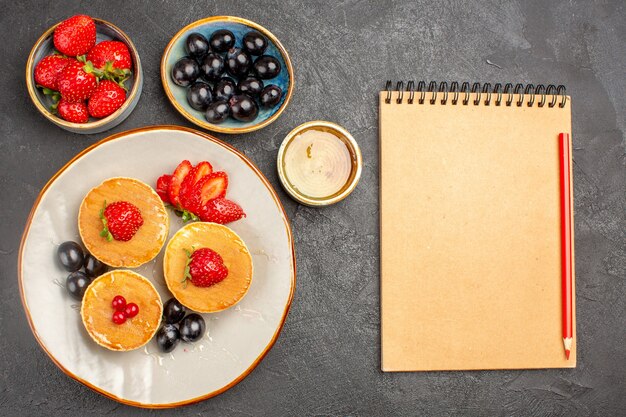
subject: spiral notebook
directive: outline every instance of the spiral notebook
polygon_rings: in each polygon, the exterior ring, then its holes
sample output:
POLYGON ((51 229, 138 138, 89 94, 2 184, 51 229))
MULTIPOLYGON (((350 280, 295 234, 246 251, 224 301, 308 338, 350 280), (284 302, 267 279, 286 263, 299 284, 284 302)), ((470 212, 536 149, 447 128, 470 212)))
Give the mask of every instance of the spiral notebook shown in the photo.
POLYGON ((411 371, 550 368, 576 367, 576 335, 569 361, 564 355, 561 304, 560 172, 558 138, 560 133, 571 133, 570 99, 563 86, 484 85, 463 83, 389 83, 379 96, 381 183, 381 358, 383 371, 411 371))

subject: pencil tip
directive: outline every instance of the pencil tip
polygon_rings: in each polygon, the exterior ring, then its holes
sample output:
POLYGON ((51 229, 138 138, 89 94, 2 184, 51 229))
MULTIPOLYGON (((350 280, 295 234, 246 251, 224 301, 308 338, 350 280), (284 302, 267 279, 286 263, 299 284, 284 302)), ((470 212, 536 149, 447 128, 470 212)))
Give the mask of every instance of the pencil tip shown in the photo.
POLYGON ((563 338, 564 352, 565 350, 566 359, 570 360, 569 359, 572 346, 572 338, 570 337, 566 337, 568 338, 563 338))

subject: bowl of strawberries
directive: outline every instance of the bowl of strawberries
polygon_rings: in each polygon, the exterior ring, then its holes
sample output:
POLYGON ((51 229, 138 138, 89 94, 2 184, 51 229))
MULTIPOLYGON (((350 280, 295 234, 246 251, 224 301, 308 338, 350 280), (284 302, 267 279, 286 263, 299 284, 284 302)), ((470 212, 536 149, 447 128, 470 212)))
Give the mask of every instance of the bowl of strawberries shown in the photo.
POLYGON ((128 36, 111 23, 85 15, 75 15, 48 29, 38 40, 31 51, 27 62, 26 75, 27 90, 35 106, 43 116, 60 127, 76 133, 90 134, 102 132, 116 126, 129 116, 139 100, 143 82, 142 68, 137 50, 128 36))

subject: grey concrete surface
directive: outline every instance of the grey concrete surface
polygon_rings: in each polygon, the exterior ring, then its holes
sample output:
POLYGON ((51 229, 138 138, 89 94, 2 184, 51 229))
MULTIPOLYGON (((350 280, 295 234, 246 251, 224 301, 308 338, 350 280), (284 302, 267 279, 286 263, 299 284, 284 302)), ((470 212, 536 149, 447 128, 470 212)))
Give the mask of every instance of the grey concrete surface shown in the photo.
POLYGON ((626 416, 626 149, 626 4, 622 1, 402 1, 347 0, 334 2, 234 1, 8 1, 0 1, 0 24, 2 29, 0 87, 0 387, 0 415, 5 416, 277 415, 394 416, 398 415, 555 416, 626 416), (76 153, 110 133, 153 124, 191 125, 167 102, 159 79, 159 62, 166 43, 179 28, 199 18, 219 14, 241 16, 263 24, 281 39, 293 59, 297 83, 291 106, 277 122, 259 132, 237 136, 216 135, 248 154, 277 189, 293 225, 299 270, 295 298, 282 335, 266 358, 251 375, 230 391, 198 404, 167 411, 134 409, 106 399, 64 375, 41 350, 28 327, 19 298, 16 271, 18 245, 29 210, 45 182, 76 153), (378 160, 377 93, 387 79, 413 79, 493 82, 565 83, 573 99, 573 119, 578 330, 578 368, 571 370, 499 371, 384 374, 379 371, 378 160), (29 101, 24 82, 25 60, 34 41, 52 24, 76 13, 87 13, 113 22, 133 37, 145 67, 144 93, 134 113, 122 124, 106 134, 83 136, 62 131, 42 118, 29 101), (365 163, 361 184, 347 200, 332 207, 317 210, 297 205, 279 187, 274 159, 283 136, 296 125, 312 118, 336 121, 352 132, 362 147, 365 163))

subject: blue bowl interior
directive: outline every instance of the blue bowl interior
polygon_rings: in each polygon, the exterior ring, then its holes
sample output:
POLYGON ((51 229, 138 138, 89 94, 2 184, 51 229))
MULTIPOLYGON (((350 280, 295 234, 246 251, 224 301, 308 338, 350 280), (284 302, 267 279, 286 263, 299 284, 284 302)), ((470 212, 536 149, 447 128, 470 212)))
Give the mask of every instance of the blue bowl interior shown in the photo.
MULTIPOLYGON (((118 34, 116 30, 97 21, 96 20, 97 43, 107 40, 116 40, 124 42, 123 37, 118 34)), ((41 43, 39 47, 35 52, 33 69, 35 68, 38 62, 46 56, 54 53, 55 51, 52 35, 51 35, 41 43)), ((135 83, 135 75, 139 64, 137 63, 129 45, 128 46, 131 53, 131 57, 133 60, 133 72, 130 78, 125 83, 128 92, 132 91, 135 83)), ((39 100, 45 108, 49 110, 54 103, 50 97, 44 94, 41 88, 36 88, 36 94, 39 100)), ((32 77, 32 82, 35 87, 34 73, 29 75, 32 77)), ((90 121, 101 120, 90 117, 90 121)))
MULTIPOLYGON (((206 120, 204 112, 193 109, 188 103, 186 98, 187 88, 178 86, 172 81, 171 74, 173 65, 180 59, 186 56, 185 42, 188 35, 195 32, 202 34, 208 39, 214 31, 222 29, 230 30, 236 37, 236 47, 242 47, 243 36, 248 32, 255 29, 241 23, 226 21, 215 21, 206 23, 185 31, 173 44, 165 64, 166 76, 164 77, 175 100, 192 118, 196 119, 201 124, 215 126, 222 128, 248 128, 259 124, 271 117, 282 107, 286 98, 291 80, 290 79, 285 60, 276 45, 267 36, 268 46, 264 54, 274 56, 281 63, 281 71, 277 77, 267 80, 263 80, 265 86, 272 84, 279 86, 283 93, 280 102, 272 108, 268 109, 259 107, 259 112, 255 120, 248 122, 241 122, 230 117, 218 125, 213 125, 206 120)), ((211 86, 215 84, 208 82, 211 86)))

